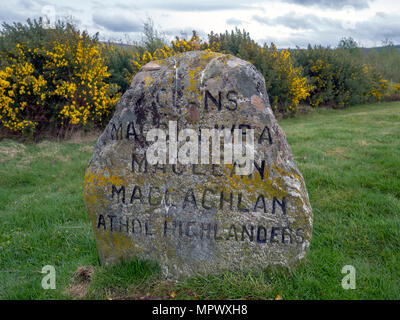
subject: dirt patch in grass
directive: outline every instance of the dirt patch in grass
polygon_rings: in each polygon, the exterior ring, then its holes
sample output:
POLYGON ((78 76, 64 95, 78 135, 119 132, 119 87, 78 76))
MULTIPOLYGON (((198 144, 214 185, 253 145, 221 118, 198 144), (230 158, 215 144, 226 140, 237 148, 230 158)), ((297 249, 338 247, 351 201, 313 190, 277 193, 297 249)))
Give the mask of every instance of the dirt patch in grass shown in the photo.
POLYGON ((50 158, 56 161, 67 163, 70 159, 69 156, 62 152, 60 145, 60 144, 54 141, 43 141, 37 144, 40 148, 40 152, 38 156, 42 158, 50 158))
POLYGON ((68 289, 68 294, 73 297, 79 299, 83 299, 87 294, 92 278, 94 272, 94 268, 92 267, 88 267, 82 266, 77 268, 73 275, 71 283, 68 289))
POLYGON ((369 142, 365 140, 360 140, 362 141, 358 141, 358 144, 361 146, 368 146, 372 144, 372 143, 369 142))
POLYGON ((77 144, 88 142, 96 141, 99 137, 101 135, 101 131, 95 130, 90 132, 77 131, 72 134, 71 135, 71 136, 67 138, 66 142, 69 143, 79 143, 77 144))
POLYGON ((379 125, 390 126, 397 126, 400 124, 393 121, 379 121, 375 123, 379 125))
POLYGON ((17 143, 10 143, 12 144, 5 145, 1 145, 0 148, 0 163, 3 162, 11 160, 16 157, 19 153, 21 153, 25 151, 25 145, 17 143))
POLYGON ((331 150, 327 150, 325 153, 330 156, 334 155, 338 155, 344 157, 344 158, 348 158, 350 157, 345 154, 344 155, 345 149, 346 148, 341 147, 337 147, 331 150))
POLYGON ((79 148, 79 151, 84 152, 94 152, 94 146, 83 146, 79 148))
POLYGON ((36 145, 41 148, 52 146, 57 146, 58 144, 58 142, 49 140, 44 140, 40 142, 36 145))

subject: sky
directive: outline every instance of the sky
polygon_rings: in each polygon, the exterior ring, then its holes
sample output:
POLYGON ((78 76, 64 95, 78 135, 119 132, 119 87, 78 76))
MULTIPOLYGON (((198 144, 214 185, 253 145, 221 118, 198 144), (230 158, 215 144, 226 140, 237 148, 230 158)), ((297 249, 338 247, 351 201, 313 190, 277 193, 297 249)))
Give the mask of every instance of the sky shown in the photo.
POLYGON ((309 44, 335 47, 343 37, 351 37, 364 47, 380 46, 385 39, 400 44, 400 0, 269 0, 195 0, 109 0, 105 1, 95 0, 0 0, 0 23, 24 22, 28 19, 46 15, 51 21, 60 18, 71 17, 81 30, 86 30, 91 34, 99 32, 100 39, 123 42, 141 41, 143 25, 150 18, 158 30, 162 32, 167 39, 182 35, 191 36, 192 30, 196 30, 204 40, 211 31, 218 33, 237 28, 246 30, 254 40, 261 44, 274 42, 279 48, 305 47, 309 44))

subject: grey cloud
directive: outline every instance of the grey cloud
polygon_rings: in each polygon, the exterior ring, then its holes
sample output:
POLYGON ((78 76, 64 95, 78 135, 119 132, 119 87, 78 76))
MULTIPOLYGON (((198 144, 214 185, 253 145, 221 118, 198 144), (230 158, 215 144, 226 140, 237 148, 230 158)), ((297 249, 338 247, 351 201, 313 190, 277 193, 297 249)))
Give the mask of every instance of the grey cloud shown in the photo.
POLYGON ((185 28, 168 28, 163 30, 163 33, 167 36, 172 38, 173 37, 178 36, 188 38, 190 38, 192 35, 193 30, 195 30, 200 38, 205 38, 207 37, 207 33, 202 30, 198 30, 193 28, 187 27, 183 27, 185 28))
POLYGON ((391 14, 387 14, 382 12, 377 12, 372 19, 356 23, 355 27, 355 31, 359 37, 366 38, 372 37, 378 41, 383 40, 387 38, 392 40, 396 42, 400 42, 400 32, 399 34, 400 26, 400 14, 396 13, 391 14))
POLYGON ((92 18, 95 24, 113 32, 138 32, 142 31, 143 26, 142 22, 134 18, 129 18, 122 16, 115 15, 109 16, 94 14, 92 18))
POLYGON ((254 0, 250 1, 242 0, 238 0, 234 1, 230 0, 223 0, 217 1, 213 0, 191 1, 184 1, 186 2, 175 0, 168 1, 162 0, 137 0, 132 4, 125 2, 115 4, 118 8, 125 9, 130 9, 139 8, 143 10, 149 10, 153 9, 172 11, 194 12, 199 11, 209 11, 232 10, 236 10, 240 9, 243 10, 250 9, 254 8, 257 4, 270 2, 263 0, 254 0))
POLYGON ((369 7, 369 4, 370 0, 282 0, 285 2, 301 5, 306 6, 316 6, 325 8, 340 9, 346 6, 350 6, 356 9, 364 9, 369 7))
POLYGON ((0 10, 0 21, 9 23, 14 22, 25 22, 29 18, 38 18, 41 14, 41 10, 46 3, 42 1, 26 0, 20 0, 15 3, 8 2, 2 3, 2 7, 0 10))
MULTIPOLYGON (((122 9, 135 9, 139 8, 144 9, 161 9, 171 11, 209 11, 230 10, 234 10, 241 9, 239 10, 253 9, 258 7, 262 4, 267 4, 272 2, 276 2, 279 0, 221 0, 217 1, 213 0, 191 1, 186 1, 172 0, 168 1, 162 0, 135 0, 134 2, 124 1, 116 4, 116 6, 122 9)), ((324 8, 340 9, 346 6, 350 6, 356 9, 361 9, 368 8, 370 0, 281 0, 285 2, 305 6, 316 6, 324 8)), ((103 4, 99 6, 105 6, 103 4)))
POLYGON ((291 35, 283 39, 278 37, 272 38, 261 39, 261 41, 278 43, 281 47, 284 43, 292 47, 296 46, 304 47, 309 44, 336 45, 342 37, 352 37, 362 44, 370 44, 377 43, 387 38, 395 42, 400 42, 400 35, 398 31, 400 28, 400 14, 395 13, 389 14, 378 12, 370 19, 365 21, 353 23, 353 25, 348 25, 340 20, 319 17, 311 14, 303 15, 298 15, 291 13, 274 18, 254 16, 253 19, 262 24, 270 26, 285 26, 293 30, 291 35))
POLYGON ((26 21, 26 17, 25 15, 18 12, 11 12, 13 11, 6 12, 0 11, 0 21, 1 23, 6 22, 6 23, 17 22, 22 22, 26 21))
POLYGON ((278 25, 287 27, 294 30, 305 29, 319 30, 329 28, 335 28, 340 21, 332 19, 325 18, 321 18, 313 14, 299 15, 293 12, 292 12, 285 15, 276 17, 276 18, 263 17, 255 15, 253 19, 258 22, 265 25, 274 26, 278 25))
POLYGON ((228 25, 232 25, 237 26, 243 24, 243 21, 239 19, 233 18, 229 18, 231 19, 227 19, 226 22, 228 25))
POLYGON ((36 10, 38 5, 38 2, 31 0, 19 0, 18 2, 18 6, 23 10, 27 10, 32 11, 36 10))
POLYGON ((29 17, 31 19, 36 19, 42 17, 46 14, 45 7, 46 6, 54 7, 55 11, 55 19, 62 19, 67 18, 71 20, 71 15, 74 16, 72 20, 78 23, 81 22, 76 17, 76 13, 81 12, 81 10, 75 9, 70 6, 63 5, 51 3, 47 1, 37 0, 19 0, 18 2, 14 3, 9 2, 3 5, 3 6, 0 10, 0 20, 8 23, 13 22, 18 22, 25 23, 29 17))

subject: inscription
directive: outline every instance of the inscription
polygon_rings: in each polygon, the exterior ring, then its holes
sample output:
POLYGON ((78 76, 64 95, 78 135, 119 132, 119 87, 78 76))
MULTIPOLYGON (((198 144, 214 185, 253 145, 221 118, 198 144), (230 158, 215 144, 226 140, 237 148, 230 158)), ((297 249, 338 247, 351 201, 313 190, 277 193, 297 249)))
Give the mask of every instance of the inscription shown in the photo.
POLYGON ((217 107, 217 111, 221 111, 224 106, 228 111, 233 111, 237 110, 238 106, 237 100, 238 96, 238 92, 231 90, 225 93, 218 91, 218 93, 217 97, 213 96, 210 92, 209 90, 205 90, 204 95, 204 109, 207 110, 211 108, 210 103, 217 107), (225 99, 228 103, 224 103, 225 99))
MULTIPOLYGON (((139 155, 135 153, 132 153, 131 164, 131 171, 135 173, 139 173, 148 175, 152 175, 158 172, 167 173, 171 173, 175 175, 182 175, 183 173, 187 173, 195 175, 205 175, 211 173, 212 176, 217 177, 229 176, 230 177, 234 176, 234 169, 237 165, 236 161, 233 165, 233 168, 226 173, 223 172, 223 166, 215 164, 206 165, 202 164, 203 165, 194 164, 190 165, 172 164, 159 164, 153 165, 149 164, 147 160, 145 155, 139 155)), ((266 161, 262 160, 260 161, 254 161, 254 167, 256 170, 251 174, 245 176, 251 179, 259 177, 263 181, 266 177, 266 172, 265 167, 266 161)))
POLYGON ((253 242, 259 244, 302 244, 304 241, 303 228, 293 229, 287 226, 272 226, 252 224, 229 224, 223 225, 213 222, 201 222, 194 220, 172 220, 169 218, 164 218, 162 224, 156 227, 148 220, 128 216, 120 217, 113 215, 105 215, 99 214, 97 222, 97 230, 111 233, 116 232, 123 233, 130 236, 145 237, 152 237, 156 235, 156 230, 162 233, 162 237, 177 240, 185 238, 193 240, 206 241, 204 240, 219 242, 217 241, 253 242))
POLYGON ((243 213, 252 212, 260 212, 274 214, 287 214, 287 197, 280 198, 274 197, 268 201, 268 195, 262 194, 258 194, 255 202, 249 205, 248 195, 246 195, 242 192, 234 193, 216 189, 205 188, 200 194, 196 195, 193 189, 176 193, 167 189, 162 190, 162 188, 154 186, 145 186, 135 185, 129 188, 133 191, 127 191, 127 187, 123 186, 118 186, 112 185, 111 190, 111 198, 115 204, 146 204, 150 206, 160 206, 163 202, 170 206, 177 208, 179 203, 182 209, 191 208, 197 209, 201 208, 207 210, 217 209, 222 210, 229 208, 229 210, 236 210, 243 213), (148 190, 146 193, 144 190, 148 190))
MULTIPOLYGON (((142 126, 135 125, 134 121, 130 121, 125 123, 120 122, 116 123, 112 123, 110 126, 109 133, 111 140, 123 140, 140 142, 141 141, 145 141, 145 139, 147 132, 145 132, 142 126)), ((264 126, 257 140, 258 144, 262 144, 266 143, 272 146, 273 142, 273 138, 271 133, 271 129, 267 126, 264 126)), ((241 129, 244 137, 246 134, 246 129, 251 129, 255 130, 255 127, 245 123, 239 124, 234 124, 230 126, 230 132, 233 133, 235 129, 241 129)), ((215 124, 213 129, 222 130, 226 129, 225 125, 215 124)), ((204 127, 198 126, 198 137, 201 142, 201 133, 202 129, 209 129, 204 127)), ((164 129, 168 126, 165 124, 158 124, 155 128, 162 128, 164 129)), ((167 134, 166 141, 169 141, 169 137, 167 134)), ((177 128, 178 133, 181 128, 177 128)))

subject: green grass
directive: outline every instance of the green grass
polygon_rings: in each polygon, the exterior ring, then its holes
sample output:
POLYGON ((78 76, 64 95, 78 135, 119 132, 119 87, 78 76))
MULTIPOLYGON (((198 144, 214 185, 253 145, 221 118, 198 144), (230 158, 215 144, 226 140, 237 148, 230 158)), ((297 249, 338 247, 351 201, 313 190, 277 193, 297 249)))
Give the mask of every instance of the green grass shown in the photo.
POLYGON ((37 144, 24 144, 9 140, 0 141, 0 299, 67 299, 79 297, 75 291, 82 287, 86 298, 127 298, 153 297, 169 298, 172 292, 176 293, 176 299, 215 299, 257 297, 274 298, 279 295, 286 299, 400 299, 400 102, 351 107, 345 110, 319 110, 297 118, 281 120, 280 123, 286 133, 297 163, 305 179, 314 213, 313 239, 307 258, 307 264, 292 272, 281 272, 266 270, 262 273, 226 273, 221 275, 190 279, 185 282, 177 283, 162 280, 157 266, 149 262, 132 261, 108 269, 99 265, 95 242, 82 197, 84 171, 93 150, 95 138, 85 141, 47 141, 37 144), (57 273, 57 290, 43 290, 41 286, 42 275, 39 271, 47 264, 55 266, 57 273), (344 290, 341 286, 341 268, 347 264, 356 267, 356 290, 344 290), (93 271, 90 284, 73 275, 79 266, 93 271))

